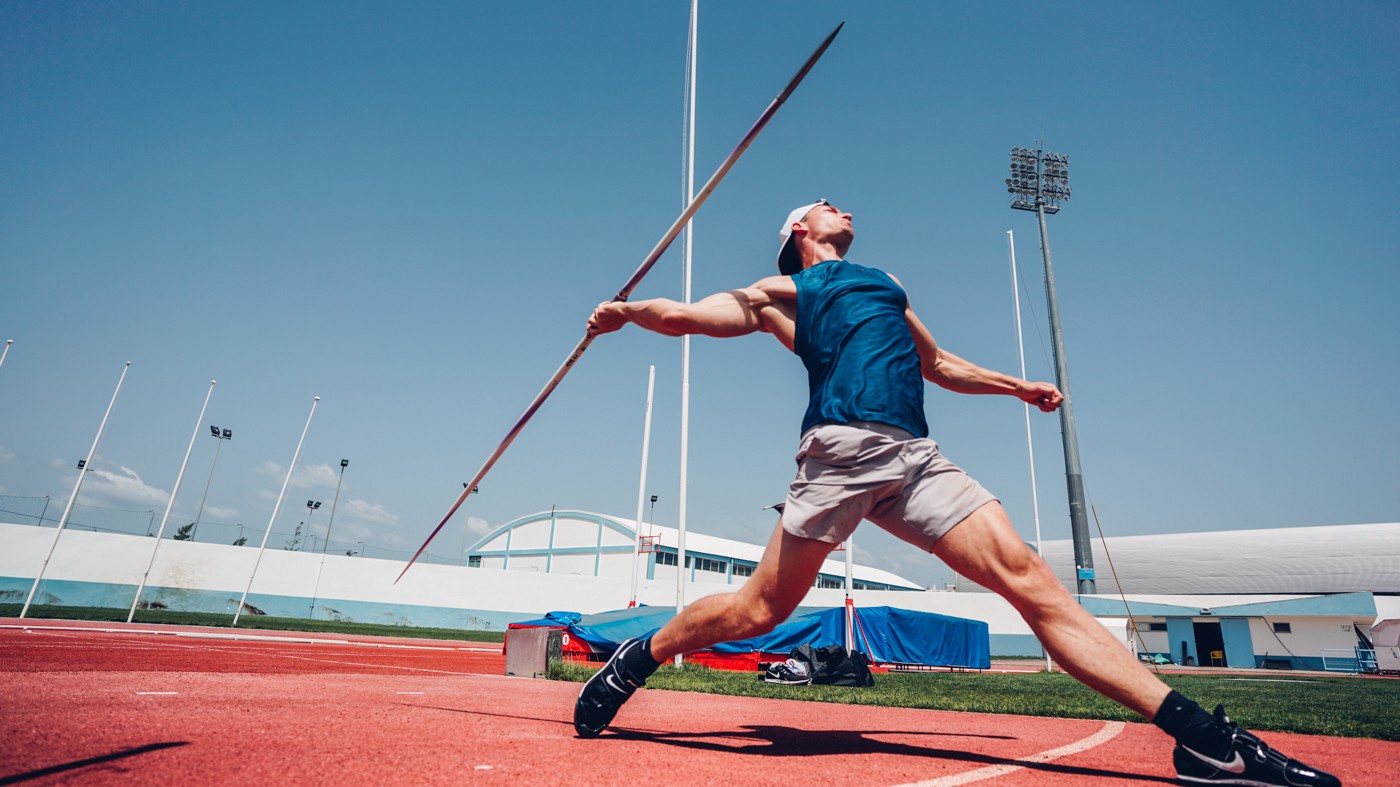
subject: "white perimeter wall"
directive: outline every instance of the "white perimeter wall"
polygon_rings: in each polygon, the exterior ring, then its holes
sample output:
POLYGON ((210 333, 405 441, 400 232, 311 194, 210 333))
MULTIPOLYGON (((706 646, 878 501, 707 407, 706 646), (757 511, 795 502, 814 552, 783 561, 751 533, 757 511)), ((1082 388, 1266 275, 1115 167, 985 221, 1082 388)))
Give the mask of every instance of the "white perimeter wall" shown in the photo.
MULTIPOLYGON (((418 563, 395 585, 404 562, 328 554, 320 554, 267 548, 252 585, 252 593, 418 606, 541 614, 553 610, 569 610, 587 614, 626 607, 631 583, 626 577, 596 577, 544 572, 543 561, 532 571, 527 559, 511 558, 511 571, 418 563)), ((45 573, 45 579, 134 586, 140 582, 157 542, 149 537, 64 530, 45 573)), ((240 595, 247 586, 259 551, 255 548, 162 539, 147 585, 192 590, 222 591, 240 595)), ((994 594, 882 591, 854 591, 858 606, 890 606, 986 621, 994 634, 1031 634, 1010 605, 994 594)), ((0 523, 0 576, 33 580, 57 533, 55 529, 0 523)), ((656 580, 639 579, 638 602, 658 606, 675 605, 676 583, 674 567, 658 567, 656 580)), ((828 607, 844 605, 843 590, 811 589, 802 606, 828 607)), ((688 602, 712 593, 730 591, 735 586, 694 582, 685 588, 688 602)))

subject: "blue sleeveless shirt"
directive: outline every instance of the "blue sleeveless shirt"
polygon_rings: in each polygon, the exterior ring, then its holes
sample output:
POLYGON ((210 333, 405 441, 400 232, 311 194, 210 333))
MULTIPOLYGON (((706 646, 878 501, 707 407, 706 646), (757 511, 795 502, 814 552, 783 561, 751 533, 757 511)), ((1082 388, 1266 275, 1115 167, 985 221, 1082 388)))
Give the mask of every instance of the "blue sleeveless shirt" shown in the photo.
POLYGON ((808 370, 810 398, 802 426, 803 432, 817 424, 868 421, 896 426, 919 438, 928 437, 923 400, 924 388, 919 355, 906 319, 907 295, 884 271, 834 259, 792 275, 798 291, 794 348, 808 370))

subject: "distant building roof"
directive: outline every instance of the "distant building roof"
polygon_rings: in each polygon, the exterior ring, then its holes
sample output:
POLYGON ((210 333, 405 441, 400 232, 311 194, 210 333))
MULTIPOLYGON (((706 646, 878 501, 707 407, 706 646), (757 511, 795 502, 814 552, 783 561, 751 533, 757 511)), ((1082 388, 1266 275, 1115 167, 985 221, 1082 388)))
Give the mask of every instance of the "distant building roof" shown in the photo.
MULTIPOLYGON (((1320 594, 1357 592, 1400 593, 1400 523, 1318 526, 1108 537, 1106 555, 1103 543, 1095 538, 1092 547, 1098 594, 1117 593, 1113 571, 1126 594, 1320 594)), ((1043 542, 1043 555, 1062 583, 1074 591, 1074 557, 1072 540, 1043 542)))

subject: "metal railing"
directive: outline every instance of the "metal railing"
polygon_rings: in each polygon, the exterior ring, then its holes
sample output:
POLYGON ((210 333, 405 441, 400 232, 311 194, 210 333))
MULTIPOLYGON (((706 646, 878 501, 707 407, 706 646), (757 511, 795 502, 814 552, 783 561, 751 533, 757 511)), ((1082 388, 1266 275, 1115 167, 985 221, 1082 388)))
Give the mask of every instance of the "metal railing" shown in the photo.
POLYGON ((1322 649, 1321 653, 1324 670, 1357 674, 1375 674, 1379 672, 1374 649, 1352 648, 1354 649, 1322 649))

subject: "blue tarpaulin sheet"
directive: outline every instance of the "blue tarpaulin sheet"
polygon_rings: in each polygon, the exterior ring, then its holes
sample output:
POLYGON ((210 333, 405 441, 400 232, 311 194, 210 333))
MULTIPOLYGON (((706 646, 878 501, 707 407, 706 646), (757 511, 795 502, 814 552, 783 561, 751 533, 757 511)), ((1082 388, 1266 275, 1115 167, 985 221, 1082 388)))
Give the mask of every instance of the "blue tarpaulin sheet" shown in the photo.
MULTIPOLYGON (((985 622, 890 607, 857 607, 856 650, 867 654, 873 662, 980 669, 990 668, 990 646, 988 626, 985 622)), ((565 626, 572 636, 579 637, 601 652, 613 650, 625 639, 651 635, 674 616, 673 607, 639 607, 586 615, 553 611, 544 618, 519 623, 514 625, 565 626)), ((715 645, 712 650, 719 653, 786 653, 803 644, 815 647, 845 644, 845 611, 841 608, 799 608, 789 619, 767 635, 715 645)))

